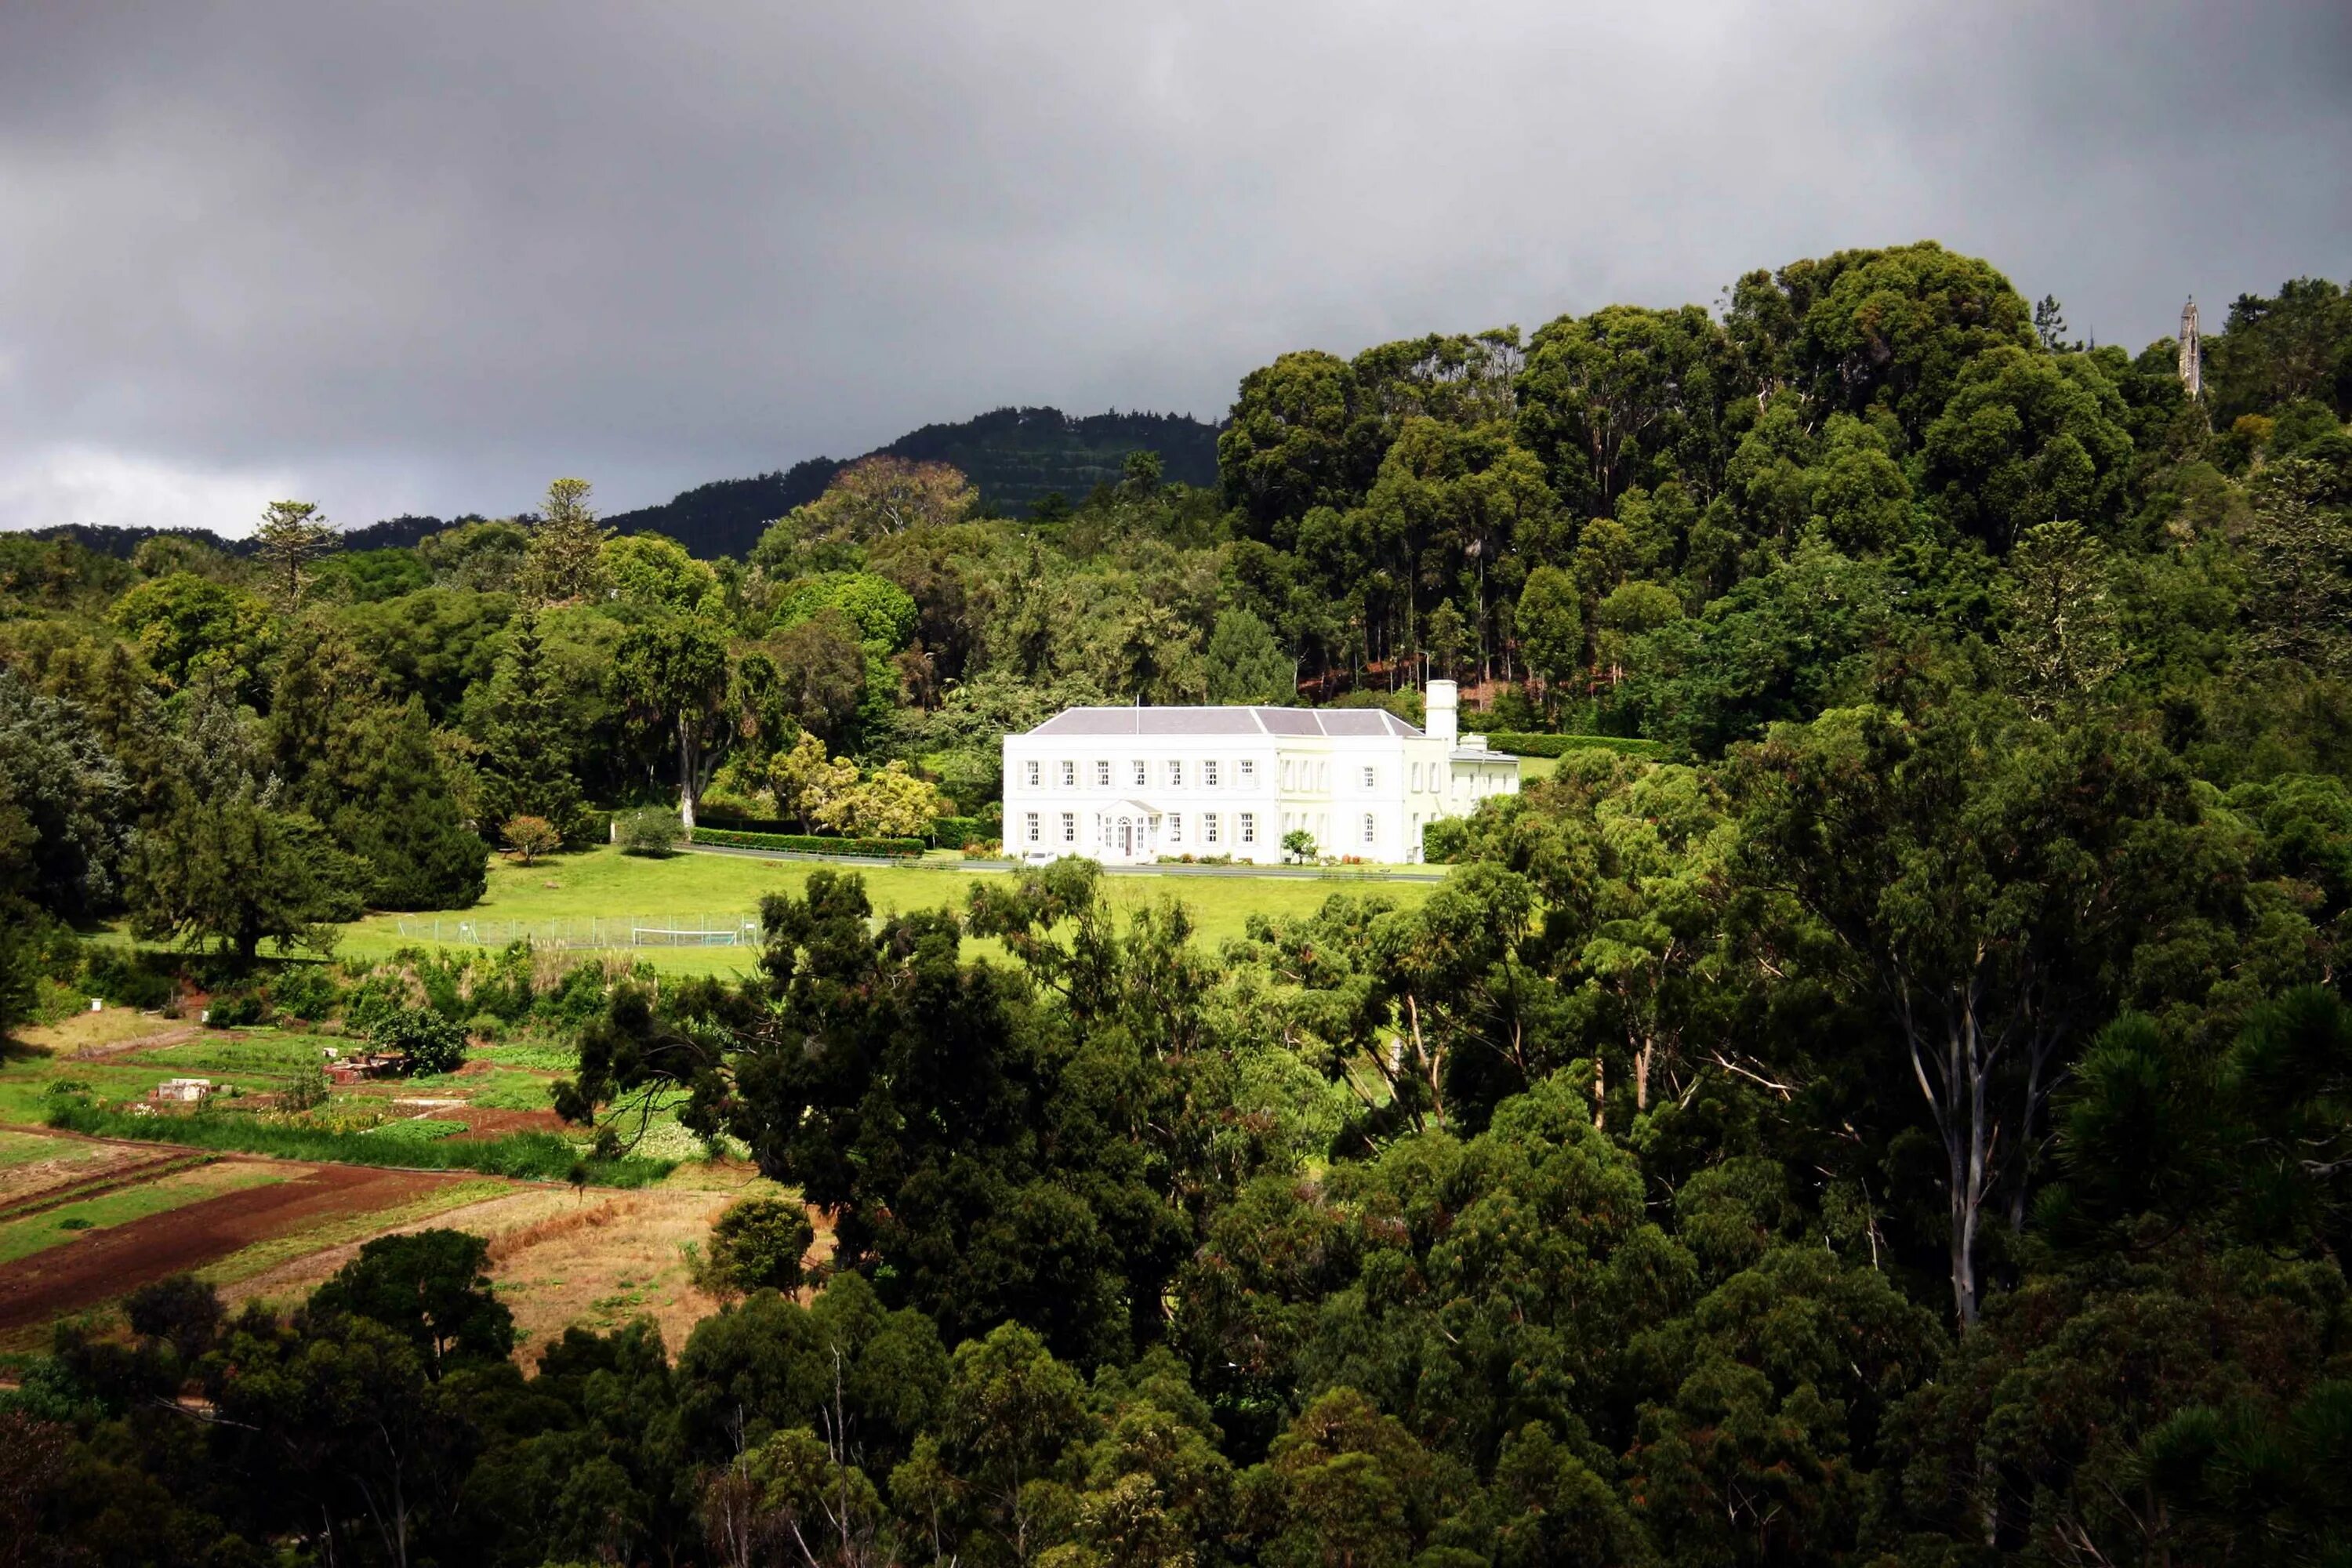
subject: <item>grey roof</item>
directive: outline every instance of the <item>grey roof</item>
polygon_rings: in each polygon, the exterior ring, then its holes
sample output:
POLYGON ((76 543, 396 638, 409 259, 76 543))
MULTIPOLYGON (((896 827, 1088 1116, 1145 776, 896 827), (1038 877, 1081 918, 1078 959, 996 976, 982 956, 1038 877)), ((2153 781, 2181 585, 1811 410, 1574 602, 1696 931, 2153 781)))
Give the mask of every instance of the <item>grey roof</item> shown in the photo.
POLYGON ((1036 727, 1030 734, 1099 736, 1183 736, 1285 735, 1339 737, 1357 736, 1420 736, 1422 731, 1382 709, 1311 710, 1258 706, 1224 707, 1082 707, 1068 709, 1036 727))

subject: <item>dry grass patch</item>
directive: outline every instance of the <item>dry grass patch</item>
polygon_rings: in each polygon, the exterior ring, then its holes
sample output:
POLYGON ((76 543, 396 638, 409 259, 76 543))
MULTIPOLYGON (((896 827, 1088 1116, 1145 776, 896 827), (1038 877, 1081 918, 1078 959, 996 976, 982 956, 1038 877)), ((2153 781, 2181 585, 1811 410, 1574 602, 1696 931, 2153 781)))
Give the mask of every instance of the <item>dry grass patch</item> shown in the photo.
POLYGON ((509 1201, 518 1194, 544 1196, 544 1188, 521 1188, 500 1178, 486 1177, 445 1184, 396 1205, 370 1212, 339 1215, 305 1228, 257 1242, 198 1270, 199 1277, 217 1286, 223 1300, 233 1304, 257 1297, 290 1304, 339 1269, 367 1239, 451 1224, 453 1215, 509 1201))
POLYGON ((11 1130, 0 1131, 0 1205, 10 1205, 52 1188, 89 1180, 112 1170, 155 1158, 152 1151, 11 1130))
POLYGON ((195 1026, 125 1007, 75 1013, 55 1024, 21 1029, 18 1036, 26 1045, 62 1058, 166 1042, 169 1038, 190 1039, 201 1032, 195 1026))
POLYGON ((689 1275, 686 1247, 707 1247, 709 1226, 730 1201, 728 1194, 688 1190, 649 1190, 543 1216, 505 1237, 492 1237, 493 1279, 499 1296, 515 1313, 526 1363, 535 1359, 535 1350, 572 1324, 604 1332, 642 1315, 653 1317, 672 1350, 683 1344, 694 1325, 718 1310, 719 1301, 696 1287, 689 1275))
MULTIPOLYGON (((654 1317, 673 1352, 682 1345, 694 1325, 718 1310, 719 1301, 696 1287, 690 1278, 686 1247, 707 1247, 710 1223, 738 1196, 751 1190, 775 1191, 744 1167, 700 1166, 675 1184, 621 1194, 572 1192, 550 1186, 511 1187, 490 1197, 386 1224, 387 1215, 373 1215, 366 1230, 320 1247, 317 1235, 271 1242, 278 1256, 250 1267, 264 1248, 252 1248, 206 1272, 232 1304, 257 1298, 281 1307, 295 1303, 343 1266, 368 1238, 432 1227, 456 1228, 483 1237, 488 1244, 493 1287, 515 1315, 520 1336, 519 1363, 534 1365, 539 1349, 574 1324, 604 1332, 641 1315, 654 1317), (300 1256, 286 1257, 283 1248, 305 1240, 300 1256)), ((818 1257, 830 1251, 831 1232, 819 1221, 818 1257)))

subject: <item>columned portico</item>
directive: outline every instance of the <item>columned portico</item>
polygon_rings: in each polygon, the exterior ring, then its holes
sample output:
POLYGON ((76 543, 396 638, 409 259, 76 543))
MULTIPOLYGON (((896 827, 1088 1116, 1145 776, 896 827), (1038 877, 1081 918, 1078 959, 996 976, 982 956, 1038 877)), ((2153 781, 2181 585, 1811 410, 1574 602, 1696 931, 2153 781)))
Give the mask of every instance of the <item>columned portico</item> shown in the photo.
POLYGON ((1159 858, 1163 814, 1155 805, 1129 797, 1111 804, 1095 812, 1096 837, 1098 852, 1095 858, 1108 864, 1150 863, 1159 858))

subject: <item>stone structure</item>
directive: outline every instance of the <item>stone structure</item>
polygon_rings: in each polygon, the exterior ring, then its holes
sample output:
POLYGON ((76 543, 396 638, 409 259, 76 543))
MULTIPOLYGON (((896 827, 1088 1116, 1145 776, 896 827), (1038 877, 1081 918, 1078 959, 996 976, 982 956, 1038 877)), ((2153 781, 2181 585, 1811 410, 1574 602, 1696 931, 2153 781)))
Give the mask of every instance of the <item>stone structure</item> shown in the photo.
POLYGON ((2201 339, 2198 310, 2192 297, 2184 306, 2179 326, 2178 371, 2179 378, 2192 402, 2201 395, 2201 339))

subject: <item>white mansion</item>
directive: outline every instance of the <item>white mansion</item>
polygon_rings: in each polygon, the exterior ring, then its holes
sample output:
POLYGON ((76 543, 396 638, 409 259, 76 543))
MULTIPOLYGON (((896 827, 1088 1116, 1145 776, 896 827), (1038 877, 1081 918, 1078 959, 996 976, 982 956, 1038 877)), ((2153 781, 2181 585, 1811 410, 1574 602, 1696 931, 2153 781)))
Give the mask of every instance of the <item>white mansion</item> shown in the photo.
POLYGON ((1468 814, 1485 796, 1518 791, 1517 758, 1486 750, 1484 736, 1457 736, 1455 683, 1432 680, 1426 693, 1428 729, 1425 733, 1381 709, 1309 710, 1272 707, 1113 707, 1068 709, 1031 731, 1003 738, 1005 848, 1027 859, 1079 854, 1109 864, 1137 864, 1184 854, 1271 863, 1283 859, 1282 838, 1294 829, 1309 833, 1319 854, 1394 863, 1422 859, 1422 829, 1431 821, 1468 814))

